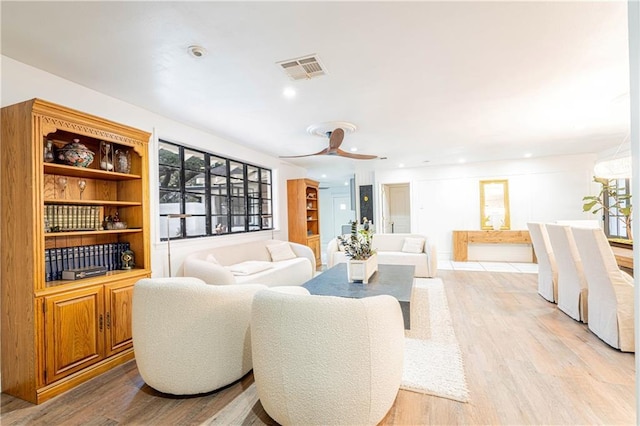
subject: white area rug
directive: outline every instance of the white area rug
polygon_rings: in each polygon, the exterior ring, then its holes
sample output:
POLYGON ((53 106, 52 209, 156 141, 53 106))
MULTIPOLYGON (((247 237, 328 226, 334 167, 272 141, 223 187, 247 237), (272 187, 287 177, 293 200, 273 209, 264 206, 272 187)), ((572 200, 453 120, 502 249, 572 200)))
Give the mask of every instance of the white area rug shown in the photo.
POLYGON ((463 402, 468 402, 469 396, 460 349, 453 328, 445 292, 442 280, 438 278, 429 279, 416 277, 412 296, 411 309, 411 330, 406 331, 404 367, 401 389, 433 395, 463 402))

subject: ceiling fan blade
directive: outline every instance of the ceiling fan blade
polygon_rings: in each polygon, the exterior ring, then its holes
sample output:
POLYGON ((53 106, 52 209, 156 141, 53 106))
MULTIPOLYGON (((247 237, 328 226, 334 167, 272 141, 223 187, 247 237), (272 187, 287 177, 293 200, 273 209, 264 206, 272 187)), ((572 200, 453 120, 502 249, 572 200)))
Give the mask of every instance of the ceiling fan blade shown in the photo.
POLYGON ((329 148, 326 148, 321 151, 316 153, 303 155, 287 156, 279 156, 279 158, 299 158, 312 156, 321 155, 325 155, 329 152, 329 148))
POLYGON ((338 156, 340 156, 355 159, 364 160, 368 160, 378 158, 378 156, 374 155, 357 154, 348 152, 338 149, 336 152, 338 156))
POLYGON ((339 148, 342 143, 344 136, 344 130, 340 128, 337 128, 331 132, 329 144, 329 151, 332 152, 336 152, 339 148))

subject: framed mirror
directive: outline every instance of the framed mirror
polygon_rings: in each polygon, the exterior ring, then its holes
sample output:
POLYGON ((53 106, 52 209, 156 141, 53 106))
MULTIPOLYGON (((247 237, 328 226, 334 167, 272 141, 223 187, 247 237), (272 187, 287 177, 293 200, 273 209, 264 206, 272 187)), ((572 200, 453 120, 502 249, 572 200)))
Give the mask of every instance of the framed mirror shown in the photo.
POLYGON ((480 180, 480 217, 481 229, 486 230, 510 230, 510 225, 509 196, 508 189, 508 180, 480 180))

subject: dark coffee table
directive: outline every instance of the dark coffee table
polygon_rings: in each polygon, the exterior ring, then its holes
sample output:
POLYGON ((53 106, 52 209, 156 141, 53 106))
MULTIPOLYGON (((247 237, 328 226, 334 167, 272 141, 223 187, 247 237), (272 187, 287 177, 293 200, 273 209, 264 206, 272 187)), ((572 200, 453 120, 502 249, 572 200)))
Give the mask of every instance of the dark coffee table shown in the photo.
POLYGON ((410 304, 411 294, 414 278, 414 266, 378 264, 378 270, 369 280, 368 284, 348 282, 346 263, 339 263, 302 285, 313 295, 325 295, 354 298, 361 298, 379 295, 390 295, 398 299, 403 315, 405 329, 410 329, 410 304))

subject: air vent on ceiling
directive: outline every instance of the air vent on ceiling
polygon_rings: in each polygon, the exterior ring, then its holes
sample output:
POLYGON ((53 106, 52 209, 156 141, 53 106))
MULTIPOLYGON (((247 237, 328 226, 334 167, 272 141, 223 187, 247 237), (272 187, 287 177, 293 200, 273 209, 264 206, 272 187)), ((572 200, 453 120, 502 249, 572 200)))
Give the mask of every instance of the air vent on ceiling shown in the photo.
POLYGON ((312 55, 299 58, 278 62, 277 63, 292 80, 299 80, 315 78, 327 74, 316 55, 312 55))

